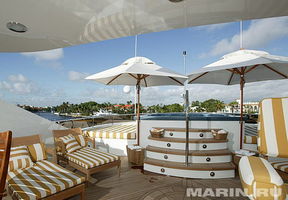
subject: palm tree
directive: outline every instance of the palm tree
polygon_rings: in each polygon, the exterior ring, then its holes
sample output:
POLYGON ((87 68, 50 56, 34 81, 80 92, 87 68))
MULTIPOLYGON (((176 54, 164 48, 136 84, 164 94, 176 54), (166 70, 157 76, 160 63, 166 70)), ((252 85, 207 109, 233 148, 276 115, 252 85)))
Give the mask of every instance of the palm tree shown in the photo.
POLYGON ((231 107, 232 113, 234 113, 234 109, 238 107, 238 102, 236 101, 232 101, 234 102, 230 102, 228 105, 231 107))

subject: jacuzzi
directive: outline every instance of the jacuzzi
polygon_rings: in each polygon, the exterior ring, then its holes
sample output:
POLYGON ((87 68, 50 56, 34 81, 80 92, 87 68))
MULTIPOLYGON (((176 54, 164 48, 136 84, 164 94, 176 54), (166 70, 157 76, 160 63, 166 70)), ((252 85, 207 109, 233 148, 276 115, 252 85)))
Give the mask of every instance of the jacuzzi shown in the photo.
MULTIPOLYGON (((228 145, 228 149, 232 151, 240 150, 240 118, 241 117, 227 114, 209 113, 189 113, 189 128, 210 129, 223 129, 229 132, 228 139, 229 140, 228 145)), ((141 116, 140 129, 140 146, 146 147, 149 143, 148 137, 150 134, 149 130, 154 127, 173 128, 185 128, 185 113, 159 113, 155 114, 148 114, 141 116)))

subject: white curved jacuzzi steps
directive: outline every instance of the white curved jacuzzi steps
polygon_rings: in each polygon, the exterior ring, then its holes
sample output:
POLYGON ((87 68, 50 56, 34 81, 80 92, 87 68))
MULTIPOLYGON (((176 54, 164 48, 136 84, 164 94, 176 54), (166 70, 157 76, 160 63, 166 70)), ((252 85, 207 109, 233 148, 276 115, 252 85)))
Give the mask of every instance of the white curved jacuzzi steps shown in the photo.
POLYGON ((189 129, 189 158, 188 156, 189 166, 184 165, 186 160, 185 151, 186 141, 185 137, 186 133, 184 128, 165 128, 165 133, 163 138, 157 138, 149 136, 149 144, 146 148, 146 158, 144 162, 144 170, 165 175, 192 178, 230 178, 235 176, 235 167, 232 161, 232 153, 227 148, 228 140, 218 140, 214 139, 210 129, 189 129))
POLYGON ((156 159, 146 158, 144 162, 144 169, 148 171, 165 175, 174 176, 184 177, 189 178, 205 178, 209 179, 218 178, 231 178, 235 176, 235 166, 232 162, 226 163, 219 163, 201 164, 197 163, 189 164, 189 166, 185 166, 185 164, 183 163, 167 161, 160 161, 156 159))
MULTIPOLYGON (((211 129, 189 129, 189 137, 190 139, 213 138, 213 135, 211 133, 211 129)), ((165 128, 165 130, 164 137, 181 138, 186 138, 186 130, 181 128, 165 128)), ((215 129, 213 130, 217 130, 219 129, 215 129)))
MULTIPOLYGON (((189 142, 189 150, 214 150, 227 149, 227 146, 228 140, 217 140, 213 138, 203 138, 199 139, 190 139, 189 142)), ((184 150, 186 145, 186 143, 185 139, 181 138, 170 138, 166 137, 160 138, 155 138, 150 136, 148 137, 149 141, 149 144, 152 146, 164 148, 184 150)))
MULTIPOLYGON (((213 150, 203 151, 195 150, 189 151, 189 163, 222 163, 231 162, 232 160, 231 153, 229 150, 225 149, 223 150, 213 150)), ((170 160, 168 161, 177 162, 182 162, 184 163, 186 158, 185 155, 185 151, 183 150, 179 150, 162 148, 150 146, 147 146, 146 151, 146 157, 148 158, 152 158, 165 161, 170 160)))
MULTIPOLYGON (((189 150, 189 155, 196 156, 211 156, 220 155, 218 156, 225 155, 232 155, 232 153, 227 149, 223 149, 219 150, 209 150, 203 151, 193 150, 189 150)), ((164 148, 156 147, 149 145, 146 148, 147 151, 151 151, 161 153, 165 153, 179 155, 185 155, 185 150, 170 149, 164 148)))

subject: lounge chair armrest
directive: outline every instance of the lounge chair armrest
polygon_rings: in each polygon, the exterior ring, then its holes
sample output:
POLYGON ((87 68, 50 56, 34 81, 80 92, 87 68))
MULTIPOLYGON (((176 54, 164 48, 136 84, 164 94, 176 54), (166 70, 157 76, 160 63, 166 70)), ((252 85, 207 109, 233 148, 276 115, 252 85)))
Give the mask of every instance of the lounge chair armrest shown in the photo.
POLYGON ((84 136, 87 143, 90 142, 92 143, 94 149, 95 147, 96 149, 95 138, 87 136, 84 136))
POLYGON ((65 150, 66 148, 64 143, 62 142, 64 141, 57 141, 55 142, 56 150, 55 148, 56 152, 58 147, 60 150, 59 152, 63 155, 65 154, 65 150))
POLYGON ((56 153, 56 151, 54 147, 46 147, 46 153, 49 155, 54 156, 56 153))
POLYGON ((56 149, 54 145, 47 145, 49 146, 46 145, 45 151, 47 155, 48 155, 52 157, 52 161, 55 162, 56 160, 56 149))

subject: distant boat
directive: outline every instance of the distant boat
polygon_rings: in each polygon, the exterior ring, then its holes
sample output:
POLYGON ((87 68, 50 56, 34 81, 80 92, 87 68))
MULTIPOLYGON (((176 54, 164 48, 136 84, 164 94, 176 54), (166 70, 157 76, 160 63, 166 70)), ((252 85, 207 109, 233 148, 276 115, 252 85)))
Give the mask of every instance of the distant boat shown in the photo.
POLYGON ((100 109, 98 112, 93 112, 93 116, 98 116, 96 117, 101 116, 105 116, 114 115, 118 115, 115 113, 113 113, 109 111, 100 109))

